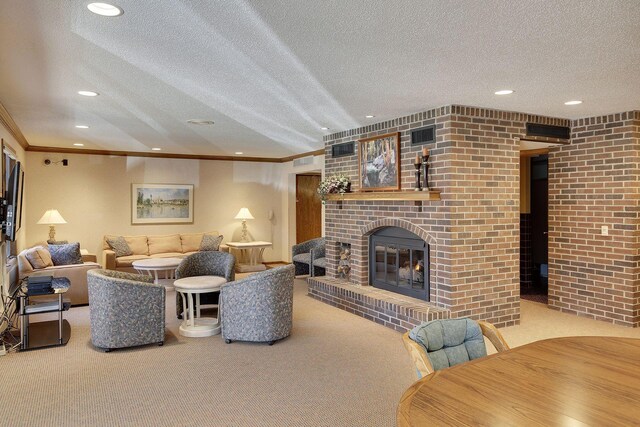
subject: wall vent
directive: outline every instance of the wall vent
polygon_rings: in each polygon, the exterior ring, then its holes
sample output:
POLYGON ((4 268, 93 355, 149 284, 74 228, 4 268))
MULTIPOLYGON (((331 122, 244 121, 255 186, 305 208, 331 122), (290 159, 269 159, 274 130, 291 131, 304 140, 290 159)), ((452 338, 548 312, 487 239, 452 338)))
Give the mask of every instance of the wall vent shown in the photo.
POLYGON ((293 160, 293 165, 294 167, 299 166, 308 165, 313 163, 313 155, 297 158, 293 160))
POLYGON ((411 133, 411 145, 417 145, 435 143, 436 133, 435 125, 431 125, 425 127, 414 130, 411 133))
POLYGON ((547 125, 532 123, 526 123, 526 135, 529 136, 545 137, 565 139, 570 139, 570 127, 559 126, 547 125))
POLYGON ((332 146, 332 157, 339 157, 353 155, 355 152, 355 143, 351 142, 344 143, 338 144, 332 146))

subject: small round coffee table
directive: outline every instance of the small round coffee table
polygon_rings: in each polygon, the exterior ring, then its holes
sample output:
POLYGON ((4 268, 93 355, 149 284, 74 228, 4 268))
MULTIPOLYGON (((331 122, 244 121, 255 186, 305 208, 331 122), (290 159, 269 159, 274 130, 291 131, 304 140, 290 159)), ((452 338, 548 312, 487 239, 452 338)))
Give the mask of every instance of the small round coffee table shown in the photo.
POLYGON ((137 260, 132 262, 132 267, 137 270, 141 274, 145 274, 154 278, 154 283, 164 285, 167 291, 174 289, 173 282, 175 279, 175 273, 176 269, 182 260, 181 258, 151 258, 147 259, 137 260))
POLYGON ((176 292, 179 292, 181 296, 185 313, 183 313, 183 321, 179 329, 179 333, 184 336, 191 337, 205 337, 219 334, 221 327, 219 305, 218 307, 218 318, 201 317, 200 293, 220 292, 220 288, 226 281, 225 277, 215 276, 194 276, 175 280, 174 285, 176 292), (194 294, 195 296, 195 308, 194 305, 194 294))

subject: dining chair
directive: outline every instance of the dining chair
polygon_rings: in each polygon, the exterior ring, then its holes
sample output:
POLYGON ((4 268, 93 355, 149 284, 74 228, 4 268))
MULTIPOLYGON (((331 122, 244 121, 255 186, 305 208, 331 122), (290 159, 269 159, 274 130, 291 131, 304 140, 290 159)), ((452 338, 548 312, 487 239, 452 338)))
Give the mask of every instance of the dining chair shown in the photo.
POLYGON ((483 336, 486 336, 499 353, 510 348, 499 331, 492 324, 482 321, 476 321, 466 318, 459 319, 452 319, 434 320, 422 324, 403 334, 403 342, 416 368, 417 377, 421 378, 438 370, 446 368, 475 359, 486 356, 487 352, 483 336))

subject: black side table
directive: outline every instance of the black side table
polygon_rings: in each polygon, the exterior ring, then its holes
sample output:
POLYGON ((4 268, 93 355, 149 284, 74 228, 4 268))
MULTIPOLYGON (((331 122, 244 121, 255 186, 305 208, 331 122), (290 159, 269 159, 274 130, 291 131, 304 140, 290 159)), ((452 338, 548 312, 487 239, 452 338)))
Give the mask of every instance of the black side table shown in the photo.
POLYGON ((63 301, 63 296, 70 287, 70 282, 68 278, 64 277, 59 277, 52 280, 52 289, 46 294, 38 294, 38 296, 47 295, 57 295, 57 301, 37 302, 29 299, 35 295, 29 295, 25 280, 20 294, 20 298, 21 338, 22 342, 20 348, 21 351, 57 346, 66 345, 70 338, 71 330, 70 325, 66 319, 63 319, 63 312, 70 308, 70 302, 63 301), (32 323, 29 322, 29 316, 33 314, 47 313, 58 312, 58 320, 47 321, 32 323))

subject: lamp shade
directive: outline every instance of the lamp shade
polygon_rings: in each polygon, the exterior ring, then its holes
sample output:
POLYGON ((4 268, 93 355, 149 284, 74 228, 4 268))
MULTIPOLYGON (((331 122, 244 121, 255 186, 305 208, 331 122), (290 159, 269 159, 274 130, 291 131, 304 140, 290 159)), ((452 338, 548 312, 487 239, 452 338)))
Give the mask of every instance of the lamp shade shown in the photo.
POLYGON ((237 215, 236 214, 235 219, 245 220, 250 219, 254 219, 253 215, 252 215, 248 209, 243 207, 244 208, 241 208, 237 215))
POLYGON ((49 225, 54 224, 65 224, 66 222, 57 210, 51 209, 52 210, 47 210, 41 218, 36 224, 45 224, 49 225))

